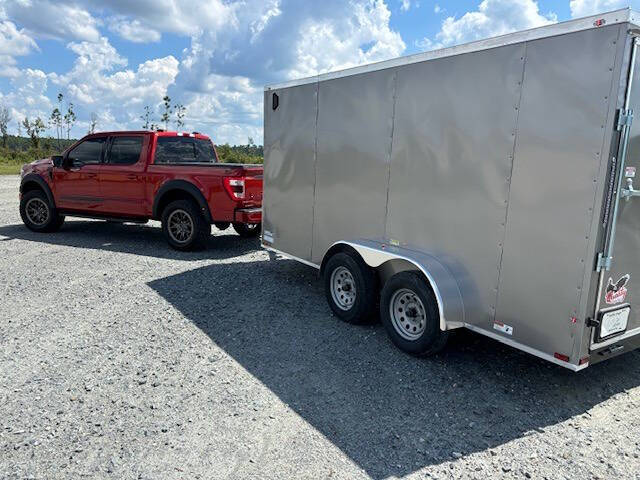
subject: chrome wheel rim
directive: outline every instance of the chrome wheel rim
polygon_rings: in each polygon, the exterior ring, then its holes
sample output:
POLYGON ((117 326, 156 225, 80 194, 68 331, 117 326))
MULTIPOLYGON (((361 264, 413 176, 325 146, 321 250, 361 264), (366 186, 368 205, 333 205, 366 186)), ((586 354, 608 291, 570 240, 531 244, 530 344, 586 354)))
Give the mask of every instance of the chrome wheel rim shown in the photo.
POLYGON ((191 216, 185 211, 181 209, 175 209, 169 216, 167 221, 168 227, 168 232, 172 240, 178 243, 187 243, 192 238, 194 231, 194 225, 191 216))
POLYGON ((334 303, 342 310, 347 311, 354 305, 357 294, 354 277, 347 268, 340 266, 333 271, 331 275, 330 282, 331 293, 334 303))
POLYGON ((416 293, 409 289, 404 288, 396 291, 393 295, 390 302, 389 311, 393 327, 400 336, 406 340, 413 341, 421 337, 426 328, 426 315, 424 305, 416 293))
POLYGON ((27 217, 32 224, 39 226, 41 226, 47 223, 50 214, 48 205, 42 199, 38 198, 32 198, 26 203, 25 210, 27 217))

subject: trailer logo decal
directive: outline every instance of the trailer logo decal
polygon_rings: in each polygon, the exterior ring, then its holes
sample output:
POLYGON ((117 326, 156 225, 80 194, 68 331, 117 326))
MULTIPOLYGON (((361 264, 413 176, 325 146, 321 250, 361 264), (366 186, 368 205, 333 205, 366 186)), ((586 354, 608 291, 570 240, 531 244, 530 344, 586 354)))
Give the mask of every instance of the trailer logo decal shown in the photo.
POLYGON ((499 331, 508 335, 513 335, 513 327, 498 321, 494 321, 493 327, 494 329, 499 331))
POLYGON ((630 279, 630 275, 628 274, 623 276, 615 283, 611 277, 609 278, 606 290, 605 298, 605 302, 610 305, 613 305, 621 303, 625 301, 628 292, 627 285, 630 279))

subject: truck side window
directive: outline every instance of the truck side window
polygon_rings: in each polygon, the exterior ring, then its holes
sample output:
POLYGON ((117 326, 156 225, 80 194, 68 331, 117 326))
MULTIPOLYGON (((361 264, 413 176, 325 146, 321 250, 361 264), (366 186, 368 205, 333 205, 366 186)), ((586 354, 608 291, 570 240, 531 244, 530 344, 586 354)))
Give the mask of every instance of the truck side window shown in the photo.
POLYGON ((97 138, 91 138, 84 141, 71 150, 68 155, 69 159, 71 159, 74 165, 79 166, 89 164, 98 164, 102 162, 102 155, 103 149, 106 139, 105 137, 101 137, 97 138))
POLYGON ((177 136, 175 137, 166 137, 162 136, 157 138, 157 143, 154 162, 156 164, 192 163, 197 162, 195 147, 193 138, 177 136))
POLYGON ((118 165, 131 165, 136 163, 139 161, 142 149, 143 141, 143 136, 117 136, 114 137, 109 150, 108 163, 118 165))

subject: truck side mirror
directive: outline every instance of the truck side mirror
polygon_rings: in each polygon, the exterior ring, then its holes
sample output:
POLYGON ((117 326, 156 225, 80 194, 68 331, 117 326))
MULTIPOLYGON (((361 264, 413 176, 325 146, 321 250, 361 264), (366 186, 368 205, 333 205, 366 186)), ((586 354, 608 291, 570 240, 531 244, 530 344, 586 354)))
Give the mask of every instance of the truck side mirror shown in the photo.
POLYGON ((63 162, 63 156, 59 155, 55 155, 51 157, 53 164, 54 167, 58 167, 59 168, 62 166, 63 162))
POLYGON ((73 159, 71 158, 67 155, 66 154, 63 158, 62 163, 62 168, 66 170, 70 169, 73 165, 73 159))

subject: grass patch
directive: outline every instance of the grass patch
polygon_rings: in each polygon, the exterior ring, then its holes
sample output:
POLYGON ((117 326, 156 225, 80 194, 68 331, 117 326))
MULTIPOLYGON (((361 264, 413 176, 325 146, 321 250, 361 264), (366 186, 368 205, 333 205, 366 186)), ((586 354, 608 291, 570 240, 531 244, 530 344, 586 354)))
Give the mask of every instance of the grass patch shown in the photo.
POLYGON ((0 175, 17 175, 19 174, 21 170, 22 164, 14 164, 0 163, 0 175))

